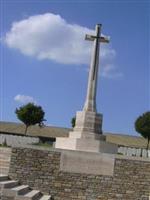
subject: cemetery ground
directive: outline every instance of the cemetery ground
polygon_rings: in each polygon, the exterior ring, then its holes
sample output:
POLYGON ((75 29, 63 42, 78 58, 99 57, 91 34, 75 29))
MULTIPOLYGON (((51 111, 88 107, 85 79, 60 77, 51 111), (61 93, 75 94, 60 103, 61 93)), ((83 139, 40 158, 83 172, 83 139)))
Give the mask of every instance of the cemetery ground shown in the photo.
MULTIPOLYGON (((1 140, 4 134, 5 138, 9 138, 8 140, 0 150, 0 153, 4 152, 1 149, 6 149, 7 159, 3 164, 5 167, 3 171, 8 176, 0 177, 0 184, 3 189, 2 200, 33 199, 31 198, 37 199, 74 200, 78 199, 83 200, 109 200, 107 199, 116 200, 148 200, 150 188, 150 159, 146 157, 146 153, 141 154, 140 148, 145 150, 146 146, 146 140, 140 137, 134 137, 107 133, 107 140, 116 143, 119 147, 117 156, 108 156, 108 154, 84 152, 77 152, 54 149, 52 145, 46 144, 43 138, 43 144, 37 143, 33 144, 33 140, 37 142, 37 138, 45 135, 45 128, 47 133, 49 133, 49 139, 51 143, 55 142, 54 133, 58 136, 61 131, 61 128, 47 127, 40 129, 36 126, 30 127, 29 135, 23 136, 24 128, 23 124, 0 122, 3 123, 3 130, 1 130, 1 140), (18 141, 22 141, 21 145, 12 145, 11 151, 6 147, 6 143, 9 143, 10 148, 10 138, 15 137, 12 141, 16 141, 18 136, 18 141), (21 133, 17 135, 17 129, 21 133), (42 131, 40 134, 37 130, 42 131), (105 154, 105 158, 101 156, 105 154), (31 144, 27 144, 28 141, 31 144)), ((62 129, 62 134, 60 136, 67 137, 70 129, 62 129)), ((1 165, 0 165, 2 173, 2 164, 1 165)), ((47 139, 48 135, 44 138, 47 139)))

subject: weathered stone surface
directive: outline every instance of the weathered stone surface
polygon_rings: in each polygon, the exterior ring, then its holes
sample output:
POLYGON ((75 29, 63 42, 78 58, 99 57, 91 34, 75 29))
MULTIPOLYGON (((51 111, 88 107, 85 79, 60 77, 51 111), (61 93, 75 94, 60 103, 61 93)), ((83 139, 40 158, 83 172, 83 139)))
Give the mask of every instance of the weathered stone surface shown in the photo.
POLYGON ((4 174, 7 175, 9 170, 9 166, 11 154, 11 148, 6 148, 0 147, 0 174, 4 174))
POLYGON ((23 148, 14 148, 12 151, 11 165, 9 174, 11 178, 20 180, 21 184, 26 184, 35 189, 41 190, 43 192, 52 194, 55 200, 148 200, 150 189, 150 159, 129 159, 123 156, 115 158, 114 175, 112 176, 101 175, 81 173, 66 172, 60 171, 60 166, 61 152, 40 150, 23 148))
POLYGON ((111 143, 101 140, 94 139, 90 138, 57 138, 55 146, 55 148, 64 149, 80 151, 87 152, 97 152, 106 153, 117 154, 118 148, 116 144, 111 143))
MULTIPOLYGON (((102 129, 101 131, 102 125, 102 114, 100 114, 95 112, 85 111, 78 111, 76 114, 76 124, 74 128, 74 131, 77 132, 82 132, 82 135, 86 134, 86 132, 92 133, 95 134, 102 134, 102 129)), ((85 136, 86 138, 86 135, 85 136)))
POLYGON ((106 175, 113 176, 114 170, 114 155, 110 154, 94 153, 90 152, 72 151, 63 151, 61 154, 60 170, 66 172, 83 173, 87 174, 106 175))

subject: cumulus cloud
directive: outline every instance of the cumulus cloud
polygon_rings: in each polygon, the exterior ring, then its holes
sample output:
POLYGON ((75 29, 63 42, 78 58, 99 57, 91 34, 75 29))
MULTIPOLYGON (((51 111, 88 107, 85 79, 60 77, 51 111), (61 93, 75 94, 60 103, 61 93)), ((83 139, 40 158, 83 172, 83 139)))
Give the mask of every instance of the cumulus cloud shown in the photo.
MULTIPOLYGON (((5 40, 6 45, 11 48, 17 49, 25 55, 36 57, 38 59, 49 59, 55 62, 63 64, 89 64, 92 44, 92 42, 84 41, 85 34, 94 34, 94 30, 75 24, 70 24, 64 19, 59 15, 51 13, 47 13, 39 15, 31 16, 29 18, 13 23, 10 31, 6 33, 5 40)), ((115 57, 116 53, 114 49, 110 45, 106 44, 102 44, 101 47, 101 53, 100 51, 102 63, 107 63, 115 57)))
POLYGON ((37 104, 36 103, 36 102, 33 97, 25 95, 21 95, 19 94, 15 96, 14 99, 16 101, 20 103, 29 103, 29 102, 37 104))

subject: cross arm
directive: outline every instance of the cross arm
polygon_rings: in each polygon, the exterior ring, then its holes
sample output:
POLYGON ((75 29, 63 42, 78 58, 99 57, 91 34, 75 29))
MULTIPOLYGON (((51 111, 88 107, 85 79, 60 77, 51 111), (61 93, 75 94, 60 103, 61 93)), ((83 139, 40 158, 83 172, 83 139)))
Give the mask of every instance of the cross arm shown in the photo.
POLYGON ((86 34, 85 36, 85 40, 94 41, 95 40, 95 36, 90 35, 86 34))
POLYGON ((109 43, 110 39, 109 37, 102 37, 101 35, 100 40, 100 42, 107 43, 109 43))
MULTIPOLYGON (((85 36, 85 40, 92 41, 93 41, 98 37, 95 36, 86 34, 85 36)), ((99 41, 103 43, 109 43, 109 37, 104 37, 102 36, 97 38, 101 39, 99 41)))

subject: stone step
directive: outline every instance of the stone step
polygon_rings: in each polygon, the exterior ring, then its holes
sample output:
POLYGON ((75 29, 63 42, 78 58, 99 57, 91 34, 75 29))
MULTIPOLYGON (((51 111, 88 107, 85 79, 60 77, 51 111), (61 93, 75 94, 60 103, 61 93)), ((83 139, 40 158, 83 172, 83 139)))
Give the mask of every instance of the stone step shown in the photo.
POLYGON ((1 173, 1 171, 5 171, 6 169, 6 171, 10 168, 7 166, 0 166, 0 174, 4 174, 6 173, 1 173))
POLYGON ((27 185, 22 185, 12 188, 4 188, 3 191, 3 196, 4 196, 7 197, 5 196, 10 197, 14 197, 18 195, 23 195, 27 193, 28 191, 29 193, 29 186, 27 185))
POLYGON ((11 154, 12 150, 11 152, 11 148, 7 149, 8 148, 0 148, 0 153, 4 153, 8 154, 6 153, 11 154))
POLYGON ((8 174, 9 170, 0 170, 0 174, 8 174))
POLYGON ((41 192, 37 190, 33 190, 24 195, 20 195, 16 196, 15 200, 37 200, 43 195, 40 193, 41 192))
POLYGON ((5 152, 1 152, 1 149, 0 152, 0 156, 2 157, 6 156, 4 157, 10 157, 11 155, 11 153, 5 152))
POLYGON ((4 174, 0 174, 0 182, 8 180, 10 178, 8 176, 4 174))
POLYGON ((0 174, 7 174, 8 176, 9 169, 7 168, 0 168, 0 174))
POLYGON ((3 155, 0 155, 0 160, 3 160, 10 161, 11 158, 7 156, 3 155))
POLYGON ((1 173, 1 171, 6 171, 4 170, 8 171, 9 169, 9 165, 2 165, 4 166, 0 166, 0 174, 4 174, 6 173, 1 173))
POLYGON ((11 148, 4 148, 0 147, 0 174, 8 174, 9 170, 10 161, 11 157, 11 148))
POLYGON ((4 162, 0 162, 0 169, 3 168, 9 168, 10 164, 11 163, 4 162))
POLYGON ((11 154, 7 154, 7 155, 3 153, 0 152, 0 159, 4 159, 2 158, 7 159, 9 159, 10 161, 11 154))
POLYGON ((0 160, 10 161, 11 159, 10 155, 9 157, 4 155, 0 155, 0 160))
POLYGON ((4 181, 0 182, 0 189, 7 188, 12 188, 18 185, 18 181, 10 180, 6 180, 8 181, 4 181))
POLYGON ((0 151, 3 152, 3 151, 6 152, 11 152, 11 148, 10 147, 6 148, 8 147, 0 147, 0 151))
POLYGON ((36 190, 31 190, 31 188, 27 185, 19 185, 18 181, 10 180, 9 181, 9 177, 5 174, 0 174, 0 192, 3 198, 7 198, 15 200, 51 200, 51 195, 43 195, 40 191, 36 190))
POLYGON ((0 148, 0 154, 1 152, 8 153, 6 152, 11 153, 11 148, 1 147, 0 148))
POLYGON ((4 158, 0 157, 0 162, 7 161, 5 162, 10 162, 11 159, 10 158, 2 157, 4 158))
POLYGON ((9 169, 8 167, 2 167, 4 168, 0 167, 0 174, 4 174, 8 175, 9 169))
POLYGON ((38 200, 51 200, 51 196, 49 195, 44 195, 38 200))
POLYGON ((0 167, 4 165, 9 166, 10 162, 11 161, 1 160, 0 161, 0 167))

